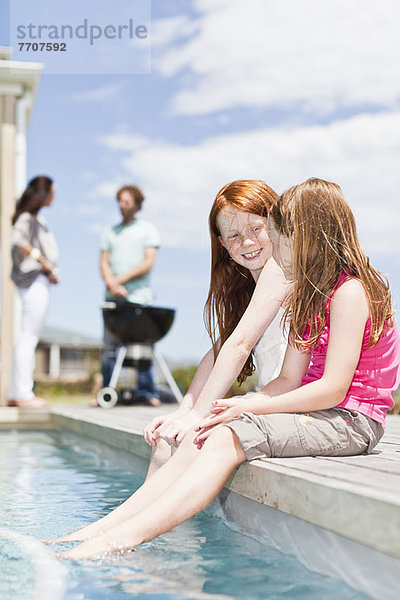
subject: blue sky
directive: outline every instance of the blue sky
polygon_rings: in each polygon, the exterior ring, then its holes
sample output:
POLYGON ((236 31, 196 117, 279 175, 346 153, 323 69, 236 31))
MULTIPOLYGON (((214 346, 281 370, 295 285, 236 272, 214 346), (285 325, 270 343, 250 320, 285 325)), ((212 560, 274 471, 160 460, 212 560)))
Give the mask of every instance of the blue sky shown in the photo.
MULTIPOLYGON (((186 0, 153 0, 151 27, 151 73, 136 75, 49 75, 44 69, 29 131, 28 150, 28 177, 45 172, 55 178, 58 192, 55 203, 45 214, 60 243, 62 281, 54 293, 47 323, 93 335, 101 335, 100 302, 104 293, 97 266, 100 230, 119 219, 113 193, 123 183, 134 182, 142 186, 147 197, 142 216, 157 224, 163 241, 153 276, 156 304, 177 307, 175 326, 159 346, 167 358, 188 361, 199 358, 209 345, 202 323, 202 308, 207 294, 209 271, 207 214, 217 190, 227 182, 239 178, 262 178, 279 192, 313 175, 339 182, 356 214, 361 240, 375 265, 391 276, 396 307, 400 301, 400 170, 399 49, 397 39, 400 8, 396 0, 334 0, 326 4, 316 0, 186 0)), ((99 2, 81 2, 83 14, 100 18, 99 2)), ((0 44, 9 44, 8 18, 0 23, 0 44)), ((112 3, 116 19, 131 3, 122 0, 112 3)), ((0 0, 2 15, 7 15, 7 2, 0 0)), ((131 50, 121 43, 119 50, 125 55, 131 50)))

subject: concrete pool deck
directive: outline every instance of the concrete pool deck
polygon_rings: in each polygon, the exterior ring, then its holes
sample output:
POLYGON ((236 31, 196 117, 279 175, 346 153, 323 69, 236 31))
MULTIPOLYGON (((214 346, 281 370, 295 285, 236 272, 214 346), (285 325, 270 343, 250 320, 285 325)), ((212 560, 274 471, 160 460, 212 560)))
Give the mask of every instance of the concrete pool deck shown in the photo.
MULTIPOLYGON (((400 416, 389 416, 384 437, 372 454, 353 457, 313 457, 285 459, 266 459, 244 464, 234 472, 227 483, 226 488, 240 495, 293 516, 398 559, 400 558, 400 416)), ((9 408, 0 408, 0 427, 59 428, 70 430, 146 458, 150 456, 150 449, 144 442, 142 435, 143 427, 155 416, 175 409, 175 405, 165 405, 156 408, 141 406, 117 406, 110 410, 81 405, 53 405, 50 411, 9 408)))

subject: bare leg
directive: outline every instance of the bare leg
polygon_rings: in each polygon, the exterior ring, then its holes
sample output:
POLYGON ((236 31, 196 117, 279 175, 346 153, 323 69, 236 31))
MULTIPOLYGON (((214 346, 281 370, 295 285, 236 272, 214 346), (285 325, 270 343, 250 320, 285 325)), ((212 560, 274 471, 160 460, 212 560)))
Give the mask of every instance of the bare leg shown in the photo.
MULTIPOLYGON (((97 558, 104 554, 131 549, 160 535, 190 518, 202 510, 216 497, 234 468, 246 460, 246 458, 235 433, 227 427, 221 427, 212 434, 194 460, 190 462, 185 470, 157 497, 139 513, 105 533, 84 543, 69 551, 59 555, 60 557, 77 560, 91 558, 97 558)), ((181 445, 175 456, 186 451, 181 445)))
MULTIPOLYGON (((95 522, 76 531, 66 536, 62 536, 46 543, 55 543, 73 541, 82 541, 101 534, 123 522, 142 510, 168 487, 186 468, 199 452, 193 443, 195 433, 187 435, 181 444, 182 451, 174 453, 175 454, 157 470, 153 469, 151 477, 148 475, 143 485, 137 489, 135 493, 119 506, 105 516, 95 522)), ((165 458, 165 447, 163 447, 162 452, 165 458)))
POLYGON ((170 459, 174 449, 172 449, 170 445, 162 439, 159 439, 157 445, 153 448, 151 457, 150 462, 146 476, 146 480, 151 477, 154 473, 170 459))

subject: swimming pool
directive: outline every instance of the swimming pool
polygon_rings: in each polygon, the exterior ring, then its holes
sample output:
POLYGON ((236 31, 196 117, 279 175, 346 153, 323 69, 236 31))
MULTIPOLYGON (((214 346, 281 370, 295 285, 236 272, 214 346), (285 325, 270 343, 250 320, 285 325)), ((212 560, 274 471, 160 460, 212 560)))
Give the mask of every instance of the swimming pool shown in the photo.
POLYGON ((15 431, 0 432, 0 516, 2 528, 17 534, 18 539, 3 538, 0 543, 0 596, 2 600, 37 599, 44 600, 43 592, 35 591, 35 580, 47 578, 55 581, 46 590, 46 600, 126 600, 130 599, 153 600, 231 599, 256 600, 367 600, 368 596, 342 583, 309 571, 294 558, 283 554, 273 548, 227 526, 214 507, 154 541, 146 544, 130 554, 93 563, 59 563, 43 545, 44 554, 38 558, 34 540, 22 536, 40 539, 55 537, 102 516, 128 496, 142 481, 147 464, 142 459, 68 432, 15 431))

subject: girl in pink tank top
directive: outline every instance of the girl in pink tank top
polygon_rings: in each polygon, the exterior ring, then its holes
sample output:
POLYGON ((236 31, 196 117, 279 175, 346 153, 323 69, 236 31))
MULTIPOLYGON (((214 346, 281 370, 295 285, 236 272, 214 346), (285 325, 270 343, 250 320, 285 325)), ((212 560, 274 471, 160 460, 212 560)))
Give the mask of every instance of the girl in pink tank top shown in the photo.
MULTIPOLYGON (((377 343, 373 347, 369 346, 369 341, 371 334, 371 318, 369 317, 366 323, 358 362, 351 382, 344 400, 336 406, 354 410, 368 416, 384 425, 387 411, 394 407, 393 394, 398 386, 399 335, 396 326, 385 327, 377 343)), ((319 379, 323 376, 328 347, 330 328, 330 310, 335 291, 352 277, 342 272, 325 306, 326 324, 320 335, 315 348, 313 349, 309 368, 302 380, 303 385, 319 379)))
POLYGON ((287 303, 282 325, 289 328, 289 343, 280 375, 251 397, 218 400, 212 410, 213 416, 205 420, 195 441, 201 446, 217 424, 225 424, 236 434, 247 459, 278 456, 353 455, 371 451, 383 434, 386 414, 393 406, 393 394, 400 384, 400 337, 394 321, 390 291, 386 278, 371 265, 358 240, 354 216, 338 185, 314 178, 283 193, 271 209, 268 224, 270 238, 273 244, 273 256, 292 285, 292 291, 287 303))
POLYGON ((355 455, 371 451, 382 435, 386 411, 392 406, 392 393, 399 384, 400 340, 394 321, 389 289, 385 278, 371 266, 358 241, 353 215, 337 184, 317 179, 312 179, 285 192, 272 207, 268 221, 269 236, 273 244, 273 256, 292 285, 282 325, 289 326, 289 342, 280 374, 259 392, 241 397, 209 401, 210 413, 194 431, 189 431, 170 460, 145 482, 124 504, 102 520, 101 531, 95 537, 61 555, 66 558, 81 559, 133 548, 167 531, 200 511, 213 500, 233 470, 244 461, 267 457, 355 455))

